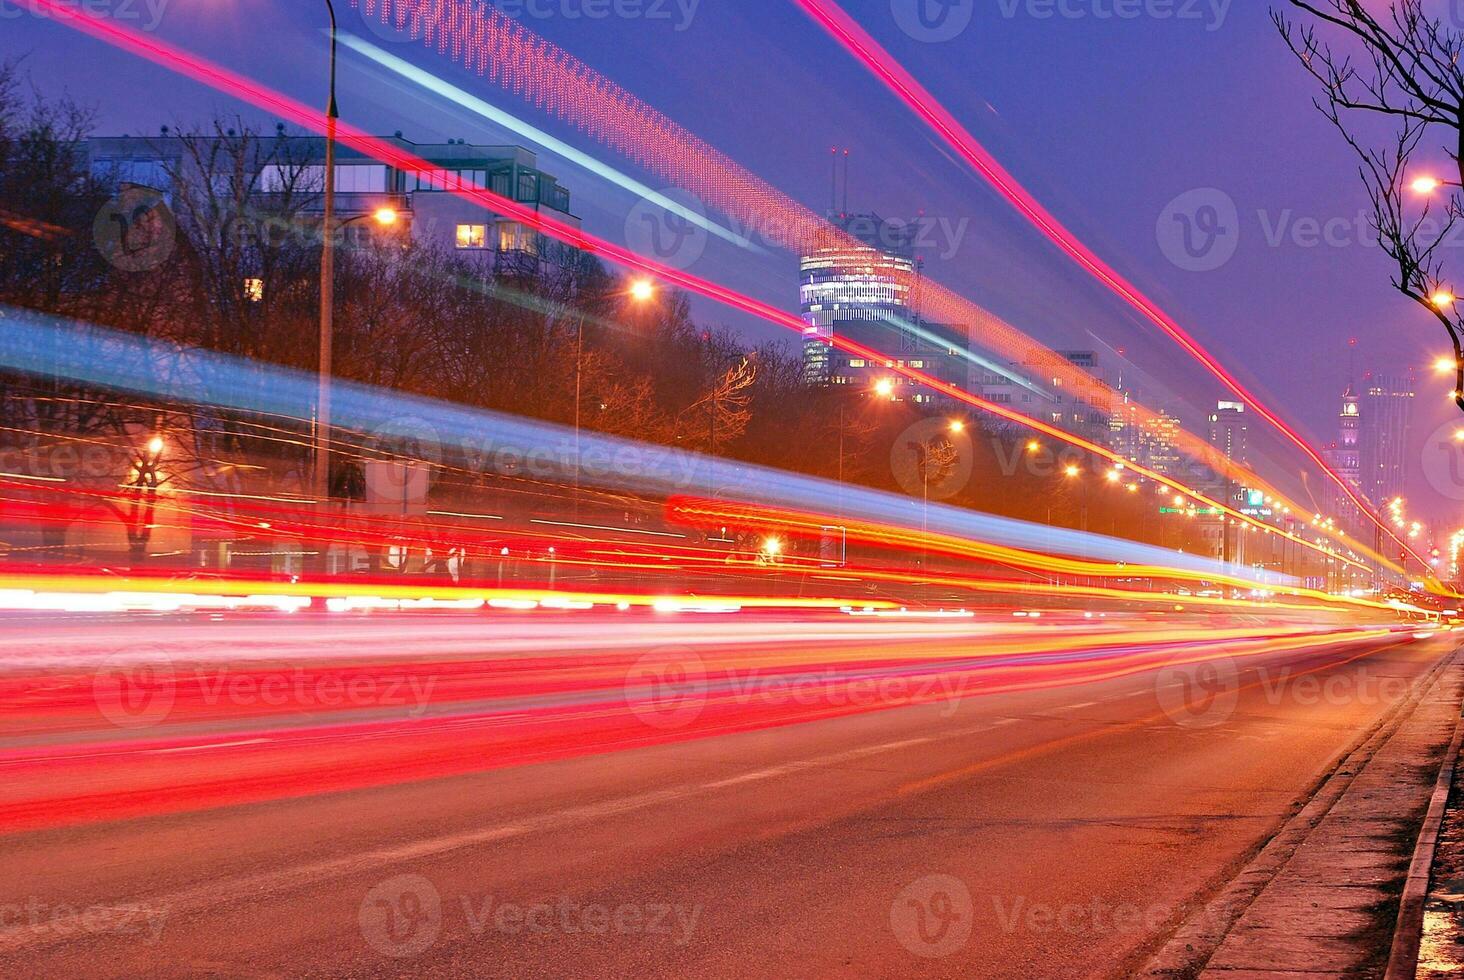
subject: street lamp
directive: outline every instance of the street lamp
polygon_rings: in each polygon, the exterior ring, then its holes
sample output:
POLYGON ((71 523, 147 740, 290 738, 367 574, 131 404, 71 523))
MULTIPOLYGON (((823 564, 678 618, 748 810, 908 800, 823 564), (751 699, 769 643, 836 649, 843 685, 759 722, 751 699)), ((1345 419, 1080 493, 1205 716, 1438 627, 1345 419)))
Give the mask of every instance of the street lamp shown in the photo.
POLYGON ((631 284, 629 290, 630 297, 637 302, 646 302, 655 296, 655 285, 650 279, 635 279, 631 284))
POLYGON ((955 434, 959 434, 963 433, 966 427, 965 422, 959 419, 949 421, 949 431, 955 434))
POLYGON ((1456 302, 1456 298, 1452 292, 1446 289, 1441 288, 1432 293, 1429 298, 1429 302, 1437 309, 1441 310, 1445 310, 1451 306, 1456 302))
MULTIPOLYGON (((322 242, 320 296, 318 382, 314 470, 313 479, 315 496, 323 505, 329 495, 330 380, 332 369, 334 248, 335 140, 339 115, 336 93, 337 55, 337 20, 332 0, 325 0, 329 21, 329 77, 324 170, 324 210, 322 220, 322 242)), ((327 561, 325 549, 321 549, 322 565, 327 561)))
MULTIPOLYGON (((574 405, 573 415, 575 460, 575 509, 578 514, 580 492, 581 448, 581 411, 583 328, 587 310, 580 308, 576 322, 574 405)), ((649 279, 641 278, 633 281, 627 291, 629 298, 637 303, 647 303, 655 297, 656 289, 654 282, 649 279)))

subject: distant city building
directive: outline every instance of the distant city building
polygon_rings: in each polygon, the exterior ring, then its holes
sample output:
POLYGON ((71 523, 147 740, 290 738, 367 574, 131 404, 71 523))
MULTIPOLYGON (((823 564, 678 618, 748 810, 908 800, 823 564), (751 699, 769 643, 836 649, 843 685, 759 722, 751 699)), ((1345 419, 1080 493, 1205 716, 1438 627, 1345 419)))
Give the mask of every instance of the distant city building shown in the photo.
POLYGON ((982 397, 997 404, 1014 404, 1021 411, 1096 444, 1108 446, 1113 436, 1114 392, 1102 376, 1096 352, 1088 350, 1053 351, 1036 350, 1017 362, 1010 363, 1006 375, 986 370, 979 373, 982 397), (1081 369, 1082 374, 1074 381, 1073 367, 1081 369))
POLYGON ((1360 477, 1359 484, 1364 494, 1378 506, 1394 498, 1407 495, 1407 453, 1415 396, 1415 384, 1412 375, 1368 375, 1364 381, 1361 400, 1360 477))
POLYGON ((1169 412, 1162 410, 1139 425, 1139 443, 1136 461, 1157 473, 1166 476, 1177 476, 1184 460, 1179 448, 1179 439, 1182 428, 1180 420, 1169 412))
POLYGON ((1248 435, 1245 405, 1239 402, 1219 401, 1215 412, 1209 416, 1209 441, 1227 460, 1242 466, 1248 466, 1248 435))
MULTIPOLYGON (((410 236, 411 240, 465 253, 492 255, 496 270, 532 270, 548 252, 545 238, 531 229, 450 192, 463 189, 485 189, 575 225, 579 221, 570 212, 570 194, 554 177, 538 169, 534 152, 520 147, 471 145, 461 141, 417 145, 398 134, 384 140, 406 150, 429 165, 414 171, 388 166, 344 144, 336 146, 336 223, 345 226, 344 235, 355 240, 374 235, 410 236), (389 226, 368 219, 382 209, 391 209, 395 219, 389 226)), ((265 214, 272 196, 291 191, 309 196, 304 213, 322 215, 325 139, 311 136, 263 135, 248 138, 164 135, 154 137, 92 137, 83 143, 93 174, 106 179, 156 189, 172 204, 178 180, 194 176, 228 180, 240 175, 248 181, 265 214), (246 147, 243 174, 233 174, 237 147, 246 147), (211 167, 223 169, 225 173, 202 173, 211 167)))
MULTIPOLYGON (((1361 471, 1360 453, 1362 417, 1359 399, 1350 382, 1343 394, 1341 410, 1338 417, 1338 440, 1322 451, 1329 466, 1344 480, 1355 489, 1360 489, 1361 471)), ((1358 515, 1356 506, 1342 490, 1334 484, 1329 484, 1327 499, 1328 516, 1335 518, 1344 525, 1350 525, 1358 515)))
POLYGON ((897 399, 927 404, 943 397, 925 385, 913 384, 889 368, 910 367, 966 390, 969 384, 969 348, 962 325, 928 323, 921 318, 918 301, 919 265, 914 253, 914 227, 886 221, 874 214, 830 214, 829 221, 842 234, 830 233, 825 242, 800 259, 800 310, 804 324, 803 375, 807 384, 870 387, 885 377, 896 385, 897 399), (839 336, 882 353, 878 358, 852 354, 833 345, 834 338, 839 336))

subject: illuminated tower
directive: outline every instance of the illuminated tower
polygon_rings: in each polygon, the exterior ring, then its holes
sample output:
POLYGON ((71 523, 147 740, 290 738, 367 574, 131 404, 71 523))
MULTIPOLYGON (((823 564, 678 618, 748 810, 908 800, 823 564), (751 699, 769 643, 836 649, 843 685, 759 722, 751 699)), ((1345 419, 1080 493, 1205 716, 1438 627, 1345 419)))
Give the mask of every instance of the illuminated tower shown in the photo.
POLYGON ((901 351, 901 327, 913 321, 911 287, 916 277, 912 229, 870 214, 830 215, 832 225, 844 234, 830 233, 825 242, 800 259, 800 309, 804 323, 804 381, 810 384, 860 384, 879 372, 883 364, 852 356, 830 345, 835 334, 885 352, 901 351))
MULTIPOLYGON (((1330 467, 1354 489, 1360 489, 1362 472, 1361 461, 1361 442, 1362 420, 1360 409, 1360 400, 1350 382, 1343 394, 1337 442, 1325 450, 1324 454, 1330 467)), ((1329 495, 1328 504, 1333 516, 1345 523, 1351 523, 1357 516, 1356 507, 1347 496, 1334 486, 1329 495)))

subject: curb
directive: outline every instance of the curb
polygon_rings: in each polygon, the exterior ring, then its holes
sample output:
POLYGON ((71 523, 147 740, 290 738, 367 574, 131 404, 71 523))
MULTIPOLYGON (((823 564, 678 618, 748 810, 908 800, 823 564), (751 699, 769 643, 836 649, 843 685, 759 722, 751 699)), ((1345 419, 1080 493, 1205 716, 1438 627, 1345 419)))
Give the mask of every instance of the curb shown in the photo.
MULTIPOLYGON (((1327 816, 1375 754, 1391 740, 1442 681, 1449 666, 1459 659, 1464 648, 1455 648, 1415 682, 1409 696, 1398 703, 1344 752, 1329 773, 1323 775, 1302 807, 1290 816, 1249 858, 1240 862, 1207 900, 1201 900, 1134 975, 1166 980, 1198 976, 1244 913, 1327 816)), ((1458 750, 1452 742, 1445 755, 1458 750)), ((1456 724, 1455 736, 1458 740, 1462 729, 1456 724)), ((1385 980, 1403 980, 1390 976, 1385 980)))
POLYGON ((1461 714, 1440 769, 1433 794, 1414 851, 1401 897, 1390 953, 1384 980, 1412 980, 1416 974, 1423 926, 1424 908, 1431 881, 1431 872, 1440 829, 1453 783, 1454 774, 1464 734, 1464 713, 1461 714))

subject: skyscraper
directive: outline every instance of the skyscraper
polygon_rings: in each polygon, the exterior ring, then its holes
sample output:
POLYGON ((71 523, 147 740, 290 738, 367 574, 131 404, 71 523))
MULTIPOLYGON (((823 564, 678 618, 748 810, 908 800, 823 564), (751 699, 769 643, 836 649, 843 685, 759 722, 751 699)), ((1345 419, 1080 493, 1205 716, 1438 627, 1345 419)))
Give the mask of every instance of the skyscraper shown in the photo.
POLYGON ((1413 375, 1369 375, 1365 377, 1360 407, 1361 419, 1359 460, 1360 466, 1359 484, 1363 493, 1376 504, 1407 494, 1407 448, 1415 396, 1413 375))
POLYGON ((1247 425, 1244 402, 1219 401, 1217 405, 1217 410, 1209 416, 1209 442, 1229 460, 1243 466, 1248 465, 1247 425))
MULTIPOLYGON (((1361 413, 1359 399, 1350 382, 1342 395, 1342 406, 1338 418, 1338 441, 1324 449, 1324 456, 1331 467, 1340 477, 1356 489, 1361 490, 1360 436, 1364 417, 1361 413)), ((1327 505, 1333 516, 1345 524, 1353 521, 1357 516, 1356 507, 1348 496, 1333 484, 1328 484, 1327 505)))
POLYGON ((888 368, 896 365, 915 369, 965 389, 969 381, 968 347, 963 326, 923 322, 918 309, 919 264, 914 254, 915 227, 907 222, 888 221, 874 214, 831 214, 828 219, 834 227, 824 242, 800 259, 800 311, 804 322, 803 373, 806 384, 871 386, 877 378, 887 377, 897 385, 898 398, 924 403, 938 396, 921 385, 912 386, 888 368), (881 352, 885 356, 876 360, 839 350, 831 342, 837 335, 881 352))

